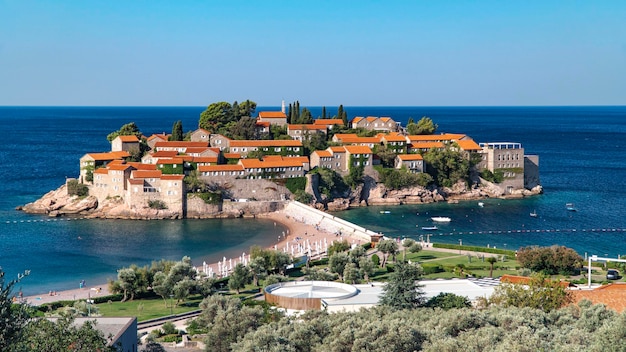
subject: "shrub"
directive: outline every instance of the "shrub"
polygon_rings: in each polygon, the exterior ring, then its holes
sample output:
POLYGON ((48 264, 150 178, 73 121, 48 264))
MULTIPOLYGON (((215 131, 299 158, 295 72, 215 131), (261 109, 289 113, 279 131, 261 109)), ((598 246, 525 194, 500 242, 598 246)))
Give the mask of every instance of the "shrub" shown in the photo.
POLYGON ((207 204, 214 204, 212 205, 218 204, 223 201, 222 193, 220 192, 205 192, 201 193, 197 193, 194 195, 198 197, 201 199, 207 204))
POLYGON ((313 196, 303 190, 296 190, 294 193, 294 199, 299 202, 306 204, 310 204, 313 200, 313 196))
POLYGON ((371 257, 372 262, 377 266, 381 265, 380 264, 380 259, 378 255, 377 254, 373 254, 371 257))
POLYGON ((167 322, 162 325, 163 334, 164 333, 166 335, 173 335, 178 334, 178 330, 177 330, 175 325, 171 322, 167 322))
POLYGON ((444 268, 440 265, 436 264, 432 264, 424 263, 423 265, 422 263, 422 268, 424 275, 433 274, 437 273, 444 272, 444 268))
POLYGON ((152 209, 156 209, 160 210, 167 209, 167 207, 165 203, 163 201, 159 200, 149 200, 148 203, 148 207, 152 209))
POLYGON ((300 190, 300 191, 304 191, 306 186, 306 177, 297 177, 293 178, 288 178, 285 184, 285 185, 289 190, 290 191, 295 194, 300 190))
POLYGON ((562 246, 552 246, 550 247, 524 247, 519 250, 517 257, 521 265, 536 272, 541 272, 548 275, 562 274, 563 275, 576 275, 582 266, 583 258, 572 249, 562 246))
POLYGON ((71 180, 67 182, 67 191, 70 196, 75 196, 84 197, 88 195, 89 191, 89 190, 88 186, 80 183, 76 180, 71 180))

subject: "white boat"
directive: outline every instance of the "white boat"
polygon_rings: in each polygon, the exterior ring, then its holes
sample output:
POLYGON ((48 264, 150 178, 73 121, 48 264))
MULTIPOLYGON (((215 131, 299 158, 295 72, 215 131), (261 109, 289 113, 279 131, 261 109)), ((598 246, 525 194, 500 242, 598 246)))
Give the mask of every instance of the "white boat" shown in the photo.
POLYGON ((533 217, 537 217, 538 216, 535 210, 532 210, 534 211, 530 213, 530 216, 533 217))
POLYGON ((435 216, 437 217, 431 217, 431 220, 435 222, 450 222, 451 220, 451 218, 447 217, 435 216))
POLYGON ((391 212, 389 211, 382 211, 381 209, 380 213, 383 214, 388 214, 391 212))
POLYGON ((478 202, 478 206, 480 207, 484 207, 484 203, 482 202, 478 202))
POLYGON ((422 230, 431 231, 437 230, 439 228, 436 226, 425 226, 421 228, 422 230))
POLYGON ((577 211, 573 203, 567 203, 566 206, 566 210, 571 211, 575 211, 573 212, 577 211))

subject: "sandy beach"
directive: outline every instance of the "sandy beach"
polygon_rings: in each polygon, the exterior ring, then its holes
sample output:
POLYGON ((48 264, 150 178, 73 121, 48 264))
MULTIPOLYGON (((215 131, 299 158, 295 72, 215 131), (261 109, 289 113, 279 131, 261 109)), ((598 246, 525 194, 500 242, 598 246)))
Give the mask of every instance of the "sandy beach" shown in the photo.
MULTIPOLYGON (((339 236, 333 233, 329 233, 310 225, 297 221, 282 211, 264 214, 257 217, 273 220, 277 225, 280 224, 288 229, 285 233, 277 236, 275 245, 270 246, 267 248, 284 251, 290 254, 298 255, 298 245, 306 251, 311 246, 313 257, 319 252, 325 251, 326 246, 330 246, 333 241, 338 241, 345 240, 352 244, 362 244, 366 242, 362 239, 348 236, 339 236)), ((77 300, 88 299, 100 296, 110 295, 107 282, 78 289, 50 292, 24 297, 27 302, 35 306, 47 303, 64 300, 77 300)), ((194 263, 197 267, 198 271, 215 273, 219 276, 223 262, 217 263, 200 263, 194 263)), ((235 258, 226 258, 227 267, 234 266, 244 259, 240 257, 235 258)), ((13 292, 18 296, 19 292, 13 292)), ((246 252, 246 256, 250 255, 246 252)))

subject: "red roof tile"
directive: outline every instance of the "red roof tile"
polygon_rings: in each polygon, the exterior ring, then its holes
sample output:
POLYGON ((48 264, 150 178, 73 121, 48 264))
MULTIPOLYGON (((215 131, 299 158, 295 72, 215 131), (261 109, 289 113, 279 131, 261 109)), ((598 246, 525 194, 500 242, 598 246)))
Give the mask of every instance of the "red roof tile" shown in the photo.
POLYGON ((136 179, 143 178, 160 178, 162 174, 163 173, 159 170, 136 170, 131 173, 131 177, 136 179))
POLYGON ((294 146, 301 147, 303 142, 297 140, 232 140, 230 143, 230 147, 271 147, 294 146))
POLYGON ((286 120, 286 114, 280 111, 264 111, 258 113, 258 116, 262 118, 285 118, 286 120))

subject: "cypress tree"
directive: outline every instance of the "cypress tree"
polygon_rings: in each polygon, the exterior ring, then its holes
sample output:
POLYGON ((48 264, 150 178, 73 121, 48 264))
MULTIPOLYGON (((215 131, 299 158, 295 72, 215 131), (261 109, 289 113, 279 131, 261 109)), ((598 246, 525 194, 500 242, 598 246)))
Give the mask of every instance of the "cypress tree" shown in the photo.
POLYGON ((299 101, 296 101, 295 106, 296 106, 295 111, 295 121, 291 123, 299 123, 300 115, 300 105, 299 101))
POLYGON ((326 116, 326 108, 327 107, 323 106, 322 111, 322 117, 320 118, 324 119, 328 118, 326 116))
POLYGON ((293 112, 292 109, 292 105, 291 102, 288 106, 287 117, 287 123, 290 124, 292 123, 293 112))
POLYGON ((183 133, 182 120, 181 122, 180 120, 175 122, 172 129, 172 133, 170 139, 172 141, 182 141, 183 139, 183 133))

